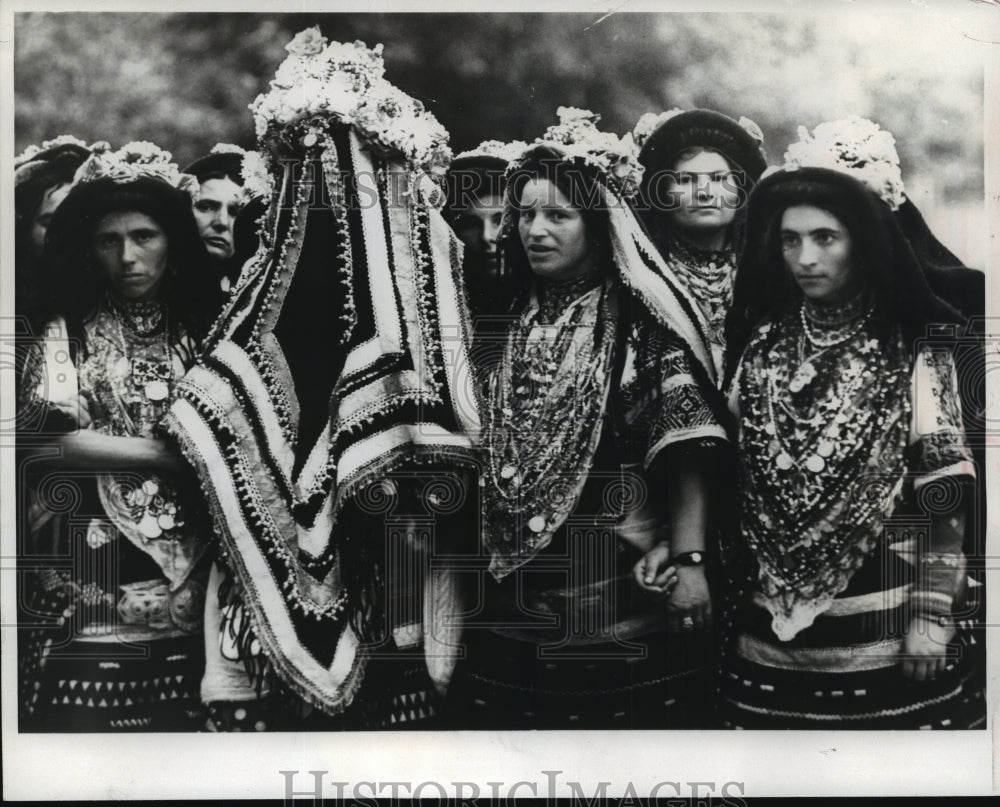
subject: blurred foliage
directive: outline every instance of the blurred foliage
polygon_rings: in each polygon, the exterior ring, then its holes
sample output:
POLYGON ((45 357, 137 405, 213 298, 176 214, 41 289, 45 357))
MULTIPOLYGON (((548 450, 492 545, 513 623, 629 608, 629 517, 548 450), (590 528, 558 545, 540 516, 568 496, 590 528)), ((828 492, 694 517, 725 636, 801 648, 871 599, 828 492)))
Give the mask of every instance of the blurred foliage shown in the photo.
POLYGON ((253 147, 252 121, 246 105, 264 88, 285 54, 283 47, 295 32, 318 22, 328 38, 384 43, 388 79, 423 101, 451 132, 456 153, 486 138, 531 140, 553 121, 557 105, 582 106, 603 114, 602 127, 624 133, 643 112, 698 105, 753 118, 764 130, 771 162, 780 162, 785 146, 796 137, 796 127, 854 113, 871 117, 896 135, 905 178, 933 176, 939 200, 982 197, 983 72, 981 60, 959 58, 951 39, 930 37, 922 20, 909 31, 886 18, 881 25, 844 23, 845 17, 797 14, 615 14, 602 20, 599 14, 213 14, 32 13, 15 15, 16 150, 64 132, 118 144, 135 139, 148 139, 172 151, 182 166, 221 141, 253 147))

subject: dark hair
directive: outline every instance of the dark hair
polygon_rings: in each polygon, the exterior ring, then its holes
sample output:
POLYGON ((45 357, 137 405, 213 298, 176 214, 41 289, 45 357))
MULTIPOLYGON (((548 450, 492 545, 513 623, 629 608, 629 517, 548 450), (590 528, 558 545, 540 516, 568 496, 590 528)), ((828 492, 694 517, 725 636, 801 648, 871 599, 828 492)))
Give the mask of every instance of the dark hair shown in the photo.
POLYGON ((779 319, 802 299, 801 291, 787 270, 781 251, 780 230, 784 210, 797 205, 810 205, 830 212, 850 231, 855 269, 864 272, 865 282, 873 295, 876 334, 885 341, 896 326, 900 326, 907 346, 926 334, 928 324, 962 324, 965 318, 931 291, 920 265, 887 205, 858 181, 838 171, 820 168, 801 168, 794 171, 780 171, 762 180, 752 193, 747 208, 748 240, 741 256, 734 286, 734 302, 726 321, 727 379, 732 375, 755 326, 765 318, 779 319))
POLYGON ((453 162, 446 176, 447 195, 442 213, 448 222, 452 223, 478 200, 489 195, 503 196, 505 189, 505 174, 507 163, 502 158, 483 157, 459 159, 453 162))
POLYGON ((239 186, 243 186, 242 168, 243 154, 238 152, 221 152, 202 156, 184 168, 182 172, 196 176, 199 182, 206 182, 213 179, 229 179, 239 186))
POLYGON ((222 180, 227 179, 238 185, 242 185, 242 180, 241 175, 237 173, 234 175, 221 170, 214 170, 197 177, 198 181, 203 184, 212 180, 222 180))
POLYGON ((72 183, 76 170, 84 158, 74 152, 66 152, 58 155, 31 177, 15 186, 15 313, 28 317, 33 333, 42 323, 40 319, 44 316, 38 258, 35 253, 31 234, 34 218, 47 193, 55 188, 72 183))
POLYGON ((93 231, 108 214, 118 211, 138 212, 149 216, 163 229, 168 241, 170 275, 167 280, 165 295, 172 323, 182 323, 189 334, 198 341, 204 336, 221 303, 221 294, 215 274, 210 270, 207 253, 198 231, 188 195, 158 179, 142 178, 120 185, 110 179, 98 179, 75 187, 56 211, 48 231, 42 262, 48 315, 65 317, 70 336, 82 340, 84 323, 106 291, 106 282, 97 272, 90 258, 93 231))
POLYGON ((653 243, 664 258, 669 258, 671 243, 673 239, 673 226, 669 213, 658 193, 659 183, 663 178, 674 174, 678 161, 689 158, 693 153, 709 152, 718 154, 725 159, 732 172, 738 197, 737 209, 733 221, 727 226, 730 234, 729 240, 735 250, 740 250, 745 237, 746 202, 754 183, 754 179, 717 145, 707 144, 685 145, 680 151, 674 152, 665 163, 655 168, 647 166, 641 183, 637 216, 653 243))
POLYGON ((542 179, 552 182, 581 212, 587 236, 593 240, 595 248, 599 251, 598 265, 607 270, 613 263, 609 234, 609 217, 604 194, 596 169, 579 161, 567 162, 561 154, 547 146, 541 145, 534 147, 521 159, 508 177, 506 189, 506 203, 511 215, 501 236, 501 259, 512 283, 515 309, 521 308, 525 304, 533 275, 518 229, 520 194, 529 179, 542 179))
POLYGON ((737 252, 741 249, 745 233, 745 202, 749 193, 767 167, 767 163, 761 142, 757 140, 736 120, 720 112, 704 109, 692 109, 670 117, 651 133, 641 147, 638 158, 645 170, 640 189, 639 217, 651 238, 664 257, 668 257, 672 232, 669 218, 653 196, 652 185, 666 171, 674 170, 677 160, 687 151, 697 148, 713 151, 722 155, 733 170, 737 181, 740 203, 736 217, 730 227, 730 241, 737 252))

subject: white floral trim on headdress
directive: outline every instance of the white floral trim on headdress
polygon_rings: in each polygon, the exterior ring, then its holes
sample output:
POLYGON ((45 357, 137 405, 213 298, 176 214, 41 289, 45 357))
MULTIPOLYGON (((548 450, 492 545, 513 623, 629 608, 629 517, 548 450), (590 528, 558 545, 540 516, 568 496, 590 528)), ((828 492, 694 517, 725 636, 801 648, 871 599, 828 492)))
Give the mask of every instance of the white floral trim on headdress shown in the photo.
POLYGON ((74 136, 66 134, 46 141, 39 145, 36 144, 30 145, 19 155, 15 157, 14 162, 15 169, 31 161, 39 154, 56 147, 70 145, 74 145, 89 150, 91 147, 84 141, 74 136))
POLYGON ((681 114, 686 110, 676 107, 664 112, 658 113, 649 112, 642 115, 634 126, 632 134, 634 140, 637 147, 641 148, 653 133, 658 129, 666 122, 677 115, 681 114))
POLYGON ((799 141, 790 145, 784 156, 786 171, 801 167, 818 167, 834 169, 850 175, 864 184, 884 200, 895 211, 906 198, 893 135, 872 121, 858 116, 818 124, 811 133, 804 126, 798 126, 799 141))
POLYGON ((442 176, 451 159, 447 131, 423 105, 385 80, 381 44, 369 49, 363 42, 346 43, 329 42, 315 26, 298 33, 286 46, 289 55, 279 67, 268 91, 259 95, 251 105, 257 136, 262 146, 274 146, 271 137, 307 147, 321 141, 323 124, 331 117, 354 126, 360 137, 384 150, 401 154, 412 166, 442 176))
POLYGON ((275 187, 275 181, 270 169, 270 164, 265 155, 258 151, 245 151, 241 167, 241 173, 243 181, 243 194, 246 201, 256 198, 270 199, 275 187))
POLYGON ((518 158, 528 147, 527 143, 518 140, 507 142, 496 140, 488 140, 482 142, 473 149, 462 152, 454 158, 454 162, 467 159, 486 158, 493 158, 508 163, 518 158))
MULTIPOLYGON (((633 130, 633 138, 640 149, 644 146, 652 134, 668 121, 687 111, 676 107, 661 113, 646 113, 639 118, 633 130)), ((766 158, 764 147, 764 134, 758 124, 746 116, 741 116, 736 123, 741 128, 755 141, 762 156, 766 158)))
POLYGON ((109 179, 118 184, 124 184, 144 178, 157 179, 196 197, 199 190, 198 180, 193 176, 181 172, 170 153, 147 141, 134 141, 113 152, 109 148, 98 148, 96 143, 91 155, 78 169, 74 178, 74 185, 102 179, 109 179))
POLYGON ((737 122, 739 126, 745 130, 749 134, 751 138, 757 142, 763 156, 764 154, 764 136, 763 132, 757 123, 751 119, 745 116, 741 116, 737 122))
POLYGON ((248 154, 247 150, 237 145, 228 143, 218 143, 208 152, 211 154, 229 154, 244 155, 248 154))
MULTIPOLYGON (((621 138, 612 133, 599 131, 596 126, 601 116, 588 110, 561 106, 557 110, 559 123, 549 127, 543 136, 534 141, 535 145, 553 146, 570 162, 578 160, 596 169, 608 179, 615 190, 624 198, 636 196, 644 169, 637 159, 638 151, 630 133, 621 138)), ((516 167, 518 160, 511 167, 516 167)))

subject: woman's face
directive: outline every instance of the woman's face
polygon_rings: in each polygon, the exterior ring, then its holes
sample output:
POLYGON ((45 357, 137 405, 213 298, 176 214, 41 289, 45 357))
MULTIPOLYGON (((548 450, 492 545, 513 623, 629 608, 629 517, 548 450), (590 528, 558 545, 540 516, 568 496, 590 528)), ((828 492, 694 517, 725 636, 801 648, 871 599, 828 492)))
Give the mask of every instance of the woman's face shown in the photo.
POLYGON ((717 152, 704 150, 677 161, 666 183, 666 188, 672 209, 668 214, 673 227, 683 232, 687 231, 703 237, 721 231, 733 221, 740 202, 739 188, 735 173, 726 158, 717 152))
POLYGON ((99 272, 106 278, 114 291, 122 298, 134 301, 146 301, 157 299, 161 294, 168 266, 168 243, 166 234, 154 219, 142 213, 130 211, 117 211, 104 216, 95 229, 91 246, 92 255, 99 272))
POLYGON ((200 235, 213 262, 220 263, 228 260, 234 255, 234 223, 241 206, 241 187, 228 178, 214 178, 201 183, 199 196, 193 205, 193 211, 200 235))
POLYGON ((588 241, 586 226, 582 213, 554 183, 544 179, 532 178, 526 182, 520 193, 518 231, 532 270, 539 277, 552 281, 570 280, 588 274, 596 264, 597 256, 588 241))
POLYGON ((781 221, 781 243, 784 262, 805 296, 818 303, 835 304, 848 300, 860 290, 861 281, 853 259, 851 234, 845 225, 827 210, 808 205, 798 205, 785 209, 781 221))
POLYGON ((466 252, 481 260, 485 271, 491 279, 496 277, 497 269, 497 242, 501 226, 504 200, 501 194, 486 193, 480 196, 474 196, 471 204, 456 215, 452 226, 456 234, 465 246, 466 252))

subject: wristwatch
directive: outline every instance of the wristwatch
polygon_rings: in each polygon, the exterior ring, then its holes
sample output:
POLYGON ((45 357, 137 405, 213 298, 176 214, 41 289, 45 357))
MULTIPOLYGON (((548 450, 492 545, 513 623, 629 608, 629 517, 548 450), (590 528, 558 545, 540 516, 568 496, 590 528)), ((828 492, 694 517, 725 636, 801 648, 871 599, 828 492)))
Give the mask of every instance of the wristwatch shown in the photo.
POLYGON ((700 551, 691 551, 681 553, 670 558, 670 562, 674 565, 683 566, 700 566, 704 565, 705 559, 704 553, 700 551))

